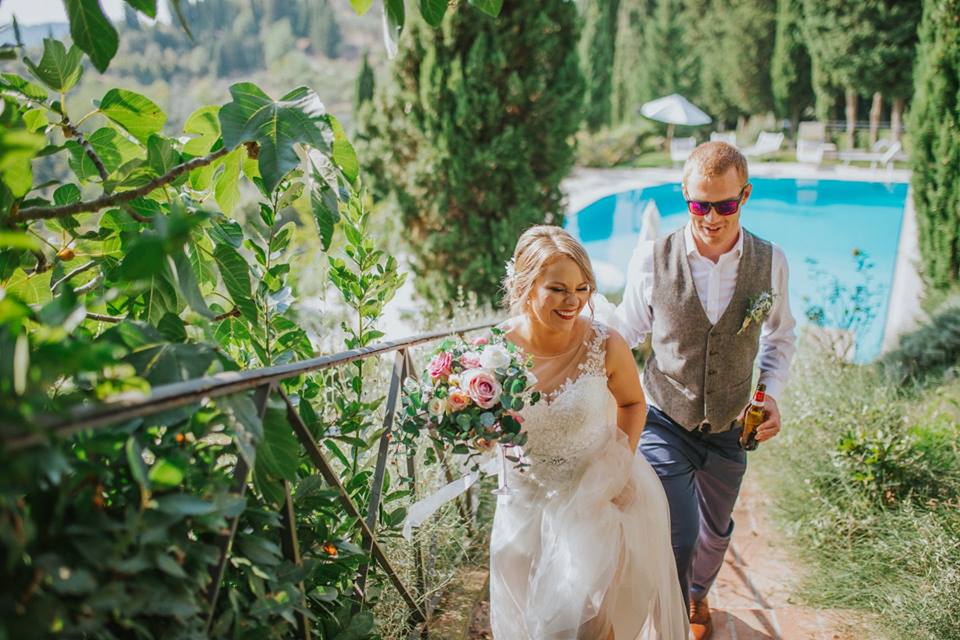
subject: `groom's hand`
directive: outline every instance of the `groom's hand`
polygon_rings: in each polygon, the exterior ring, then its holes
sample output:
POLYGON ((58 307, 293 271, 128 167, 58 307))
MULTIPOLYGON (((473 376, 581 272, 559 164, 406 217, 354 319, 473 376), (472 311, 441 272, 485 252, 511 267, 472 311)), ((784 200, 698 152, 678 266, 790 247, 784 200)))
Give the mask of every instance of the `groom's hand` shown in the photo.
POLYGON ((776 436, 779 432, 781 428, 781 418, 779 409, 776 400, 771 396, 767 395, 765 399, 765 412, 766 420, 757 427, 757 433, 756 438, 759 443, 770 439, 776 436))

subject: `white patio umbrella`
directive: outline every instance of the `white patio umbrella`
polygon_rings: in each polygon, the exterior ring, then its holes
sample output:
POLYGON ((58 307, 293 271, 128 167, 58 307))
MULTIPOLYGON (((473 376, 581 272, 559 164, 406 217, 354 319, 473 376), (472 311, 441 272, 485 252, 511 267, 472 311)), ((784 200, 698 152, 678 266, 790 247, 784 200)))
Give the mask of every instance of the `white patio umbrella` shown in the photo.
POLYGON ((712 122, 712 118, 679 94, 671 94, 671 95, 648 102, 641 106, 640 113, 647 118, 668 124, 666 144, 668 149, 673 135, 674 125, 702 125, 712 122))

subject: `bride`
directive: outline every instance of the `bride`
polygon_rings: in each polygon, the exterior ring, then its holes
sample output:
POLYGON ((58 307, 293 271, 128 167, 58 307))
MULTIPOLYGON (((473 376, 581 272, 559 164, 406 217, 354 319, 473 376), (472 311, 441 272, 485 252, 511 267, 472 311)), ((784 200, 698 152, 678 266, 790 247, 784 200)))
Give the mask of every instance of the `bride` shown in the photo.
POLYGON ((533 371, 544 399, 520 412, 529 437, 524 453, 531 466, 509 472, 510 496, 501 497, 495 514, 491 545, 491 622, 494 640, 680 640, 687 637, 687 621, 671 548, 668 506, 660 481, 643 457, 634 456, 646 416, 646 405, 632 354, 621 335, 581 313, 595 289, 594 274, 584 248, 560 227, 537 225, 520 237, 505 285, 512 317, 501 326, 507 338, 534 359, 533 371))

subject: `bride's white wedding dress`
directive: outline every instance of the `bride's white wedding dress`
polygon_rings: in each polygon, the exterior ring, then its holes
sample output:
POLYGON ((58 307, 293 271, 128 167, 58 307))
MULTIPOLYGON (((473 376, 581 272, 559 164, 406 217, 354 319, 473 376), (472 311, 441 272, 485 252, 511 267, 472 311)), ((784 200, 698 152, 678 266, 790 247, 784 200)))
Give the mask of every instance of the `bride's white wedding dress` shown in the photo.
POLYGON ((535 358, 534 367, 538 388, 550 390, 539 403, 520 411, 530 438, 523 450, 531 465, 522 472, 510 467, 508 481, 514 495, 500 497, 494 521, 491 545, 491 622, 494 640, 606 640, 613 629, 616 640, 681 640, 687 638, 687 620, 671 549, 668 505, 660 481, 648 463, 629 449, 626 436, 616 425, 616 403, 607 386, 605 359, 606 327, 594 321, 583 344, 570 353, 552 358, 535 358))

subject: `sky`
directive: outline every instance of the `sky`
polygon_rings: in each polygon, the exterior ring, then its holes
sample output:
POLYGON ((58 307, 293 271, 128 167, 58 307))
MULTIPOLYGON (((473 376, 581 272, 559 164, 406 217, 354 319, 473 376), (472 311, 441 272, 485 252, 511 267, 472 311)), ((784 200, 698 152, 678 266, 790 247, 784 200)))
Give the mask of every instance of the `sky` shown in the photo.
MULTIPOLYGON (((12 15, 16 15, 18 22, 24 25, 40 24, 50 22, 66 22, 66 15, 63 0, 0 0, 0 25, 9 23, 12 15)), ((100 0, 100 5, 108 16, 114 20, 123 18, 123 0, 100 0)), ((167 14, 166 2, 159 2, 158 13, 162 20, 167 14)))

